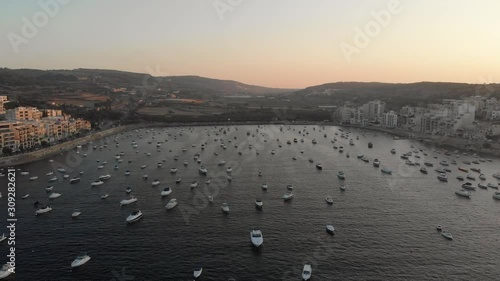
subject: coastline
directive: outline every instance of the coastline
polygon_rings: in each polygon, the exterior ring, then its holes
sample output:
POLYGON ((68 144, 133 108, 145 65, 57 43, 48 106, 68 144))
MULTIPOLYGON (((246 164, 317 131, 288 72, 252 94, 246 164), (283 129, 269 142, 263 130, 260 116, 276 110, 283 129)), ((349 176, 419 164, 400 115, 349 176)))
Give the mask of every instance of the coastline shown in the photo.
POLYGON ((470 140, 447 137, 432 136, 426 135, 419 135, 404 131, 370 126, 362 126, 329 122, 309 122, 305 121, 299 122, 275 121, 265 122, 234 122, 228 121, 226 122, 203 122, 185 123, 147 123, 121 126, 112 128, 76 139, 32 152, 0 158, 0 167, 5 168, 11 166, 15 166, 38 161, 49 157, 75 148, 76 146, 81 145, 119 133, 126 131, 143 128, 180 127, 223 126, 262 125, 307 125, 330 126, 335 126, 343 128, 351 128, 379 132, 388 134, 402 138, 417 140, 444 148, 447 147, 465 151, 473 152, 500 157, 500 150, 494 149, 487 149, 474 147, 464 148, 469 145, 470 140))

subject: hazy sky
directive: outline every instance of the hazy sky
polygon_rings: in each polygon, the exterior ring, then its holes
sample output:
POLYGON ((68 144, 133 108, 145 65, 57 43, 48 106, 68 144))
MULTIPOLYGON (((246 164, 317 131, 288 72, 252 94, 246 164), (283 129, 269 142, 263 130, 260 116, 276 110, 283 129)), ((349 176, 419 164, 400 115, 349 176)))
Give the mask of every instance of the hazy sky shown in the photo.
POLYGON ((114 69, 162 75, 199 75, 213 78, 237 80, 245 83, 282 88, 296 88, 336 81, 370 81, 393 82, 444 81, 477 83, 500 82, 500 0, 399 0, 156 0, 36 0, 0 0, 0 67, 51 69, 96 68, 114 69), (373 14, 384 10, 391 15, 390 21, 382 22, 383 26, 375 22, 373 14), (370 30, 369 43, 354 40, 357 30, 370 30), (39 3, 58 3, 58 11, 48 16, 39 3), (395 14, 387 11, 391 2, 399 2, 400 8, 395 14), (33 25, 39 30, 33 32, 24 26, 33 25), (353 53, 349 56, 344 55, 345 49, 353 53))

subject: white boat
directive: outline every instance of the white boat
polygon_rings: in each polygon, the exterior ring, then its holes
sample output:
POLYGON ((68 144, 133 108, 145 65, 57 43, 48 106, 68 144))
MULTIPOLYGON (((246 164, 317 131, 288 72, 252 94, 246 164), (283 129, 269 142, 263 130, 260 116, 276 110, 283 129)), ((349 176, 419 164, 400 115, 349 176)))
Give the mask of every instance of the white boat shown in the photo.
POLYGON ((293 193, 290 191, 288 191, 283 197, 284 201, 288 201, 292 199, 293 197, 293 193))
POLYGON ((267 190, 268 189, 268 185, 265 183, 264 182, 261 186, 261 187, 263 190, 267 190))
POLYGON ((172 193, 172 191, 169 187, 165 187, 161 192, 161 196, 167 196, 172 193))
POLYGON ((500 179, 500 173, 496 173, 491 176, 495 177, 493 178, 500 179))
POLYGON ((228 212, 229 214, 229 207, 227 203, 223 203, 221 208, 223 212, 227 214, 228 212))
POLYGON ((442 231, 442 225, 437 225, 436 229, 439 231, 442 231))
POLYGON ((256 247, 260 247, 263 243, 263 236, 261 231, 259 230, 252 230, 250 233, 251 240, 252 244, 256 247))
POLYGON ((260 210, 261 208, 262 210, 263 205, 263 201, 261 199, 257 198, 255 201, 255 204, 256 208, 260 210))
POLYGON ((184 161, 183 165, 186 166, 188 166, 189 162, 188 164, 188 161, 184 161))
POLYGON ((207 170, 204 166, 201 166, 199 169, 199 173, 203 175, 206 175, 208 171, 207 170))
POLYGON ((208 196, 208 201, 211 203, 213 203, 214 197, 211 195, 208 196))
POLYGON ((125 176, 128 176, 132 173, 128 170, 127 170, 124 172, 125 176))
POLYGON ((198 181, 193 181, 190 186, 192 188, 196 188, 198 185, 198 181))
POLYGON ((139 220, 143 217, 143 213, 139 210, 136 210, 129 215, 126 220, 127 223, 131 223, 135 222, 139 220))
POLYGON ((305 281, 310 279, 312 274, 312 269, 311 265, 307 264, 305 265, 304 265, 302 273, 302 279, 305 280, 305 281))
POLYGON ((49 178, 49 182, 53 182, 58 180, 59 179, 55 176, 53 177, 50 179, 49 178))
POLYGON ((57 171, 63 173, 65 173, 67 171, 63 168, 57 168, 57 171))
POLYGON ((392 171, 390 169, 386 168, 382 168, 381 171, 382 173, 391 175, 392 173, 392 171))
POLYGON ((326 225, 326 231, 331 234, 335 234, 335 227, 334 229, 333 225, 326 225))
POLYGON ((27 199, 30 195, 31 194, 26 194, 21 198, 23 199, 27 199))
POLYGON ((177 200, 174 198, 170 200, 165 207, 168 210, 174 208, 177 204, 177 200))
POLYGON ((467 183, 462 184, 462 188, 464 189, 471 190, 476 190, 476 187, 471 184, 470 182, 465 182, 467 183))
POLYGON ((496 192, 493 194, 493 198, 499 200, 500 200, 500 192, 496 192))
POLYGON ((104 167, 104 165, 99 165, 98 164, 97 169, 103 169, 104 167))
POLYGON ((131 193, 132 189, 131 187, 127 187, 126 190, 126 192, 127 194, 131 193))
POLYGON ((73 213, 72 214, 72 218, 74 218, 78 217, 81 213, 82 212, 78 209, 75 209, 73 213))
POLYGON ((45 174, 47 175, 45 176, 51 176, 55 173, 51 172, 49 172, 45 174))
POLYGON ((53 209, 49 206, 44 206, 40 208, 41 209, 36 210, 35 215, 40 215, 51 211, 53 209))
POLYGON ((325 200, 328 204, 332 205, 334 203, 332 198, 330 197, 326 197, 325 200))
POLYGON ((69 177, 68 173, 67 175, 66 173, 64 176, 63 174, 63 179, 68 179, 69 177))
POLYGON ((341 184, 343 185, 340 185, 340 189, 341 191, 345 191, 346 189, 345 185, 341 184))
POLYGON ((470 198, 471 194, 470 192, 463 189, 461 190, 459 190, 455 192, 458 195, 464 197, 470 198))
POLYGON ((152 182, 152 186, 158 186, 160 183, 161 182, 157 179, 156 179, 152 182))
POLYGON ((147 174, 143 174, 142 178, 144 179, 142 180, 147 180, 148 179, 148 175, 147 174))
POLYGON ((2 236, 0 236, 0 242, 4 241, 6 238, 7 240, 7 238, 3 232, 2 236))
POLYGON ((181 178, 177 178, 175 182, 177 183, 175 184, 179 184, 181 182, 181 178))
POLYGON ((219 161, 218 165, 221 166, 226 164, 226 161, 224 160, 220 160, 222 161, 219 161))
POLYGON ((498 184, 496 184, 489 182, 491 183, 488 183, 487 187, 491 188, 498 189, 498 184))
POLYGON ((446 182, 448 181, 448 178, 446 174, 445 173, 441 173, 437 178, 441 181, 446 182))
POLYGON ((453 237, 451 233, 445 231, 441 231, 443 232, 441 233, 443 237, 447 238, 445 239, 453 240, 453 237))
POLYGON ((140 165, 142 166, 139 168, 144 169, 146 168, 146 165, 140 165))
POLYGON ((343 180, 345 180, 345 176, 344 172, 340 171, 339 171, 337 175, 338 179, 343 180))
POLYGON ((478 183, 478 187, 483 189, 487 189, 487 185, 486 185, 482 183, 478 183))
POLYGON ((206 182, 206 183, 208 186, 211 182, 211 180, 207 179, 206 182))
POLYGON ((170 171, 171 173, 175 173, 179 170, 176 168, 171 168, 170 171))
POLYGON ((31 176, 29 179, 29 181, 33 181, 38 179, 38 176, 31 176))
POLYGON ((226 172, 229 173, 233 172, 232 171, 232 167, 230 166, 226 168, 226 172))
POLYGON ((193 273, 193 275, 195 279, 201 276, 203 269, 202 265, 200 264, 201 265, 197 265, 194 270, 193 273))
POLYGON ((91 186, 99 186, 103 184, 104 184, 104 182, 100 180, 97 180, 93 182, 92 181, 91 186))
POLYGON ((375 167, 379 167, 380 165, 380 161, 378 159, 374 159, 373 162, 373 166, 375 167))
POLYGON ((120 206, 128 205, 133 203, 137 201, 137 198, 134 196, 132 196, 132 197, 128 199, 124 199, 120 201, 120 206))
POLYGON ((109 196, 109 194, 107 193, 103 195, 102 194, 101 199, 103 199, 103 200, 108 198, 109 196))
POLYGON ((47 192, 52 191, 54 187, 53 186, 49 186, 45 188, 47 192))
POLYGON ((57 198, 61 196, 61 194, 56 192, 54 192, 49 195, 49 199, 53 199, 57 198))
POLYGON ((0 279, 3 279, 7 277, 11 274, 15 272, 15 268, 13 268, 10 264, 6 263, 0 269, 0 279))
POLYGON ((109 174, 105 174, 107 175, 103 175, 99 176, 99 180, 103 181, 106 180, 107 180, 111 178, 111 175, 109 174))
POLYGON ((287 190, 288 190, 292 191, 293 189, 293 185, 289 184, 286 186, 287 190))
POLYGON ((481 174, 477 177, 482 180, 486 180, 486 178, 484 174, 481 174))
POLYGON ((72 184, 76 183, 80 181, 80 178, 76 177, 78 178, 74 178, 70 179, 69 183, 72 184))

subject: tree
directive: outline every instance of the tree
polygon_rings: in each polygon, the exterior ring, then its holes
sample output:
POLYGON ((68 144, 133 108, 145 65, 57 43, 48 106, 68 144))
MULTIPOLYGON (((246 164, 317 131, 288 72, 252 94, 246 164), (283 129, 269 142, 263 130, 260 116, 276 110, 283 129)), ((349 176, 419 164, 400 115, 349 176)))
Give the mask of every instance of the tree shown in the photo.
POLYGON ((6 155, 10 155, 8 156, 12 155, 13 151, 12 148, 8 147, 3 147, 2 150, 2 154, 6 155))

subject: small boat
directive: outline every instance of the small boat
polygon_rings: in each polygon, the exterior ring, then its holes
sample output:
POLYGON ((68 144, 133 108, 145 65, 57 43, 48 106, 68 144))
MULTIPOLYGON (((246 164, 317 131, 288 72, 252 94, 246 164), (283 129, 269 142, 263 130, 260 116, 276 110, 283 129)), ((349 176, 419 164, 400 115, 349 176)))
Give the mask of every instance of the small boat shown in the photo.
POLYGON ((0 236, 0 242, 4 241, 6 238, 7 240, 7 238, 3 232, 2 236, 0 236))
POLYGON ((478 187, 483 189, 487 189, 487 185, 486 185, 482 183, 478 183, 478 187))
POLYGON ((287 190, 292 191, 293 189, 293 185, 289 184, 286 186, 287 190))
POLYGON ((146 168, 146 165, 140 165, 142 166, 139 168, 144 169, 146 168))
POLYGON ((475 180, 475 177, 472 175, 467 175, 467 177, 466 178, 470 180, 475 180))
POLYGON ((78 178, 74 178, 70 179, 69 183, 71 184, 78 183, 80 180, 80 178, 76 177, 78 178))
POLYGON ((433 163, 428 162, 424 162, 424 165, 428 167, 433 167, 433 163))
POLYGON ((382 168, 381 171, 382 173, 391 175, 392 173, 393 172, 389 169, 385 167, 386 168, 382 168))
POLYGON ((195 279, 201 276, 203 269, 202 265, 200 264, 196 266, 195 267, 195 268, 193 272, 193 275, 195 279))
POLYGON ((88 256, 86 252, 81 252, 75 259, 71 264, 71 267, 74 268, 79 267, 83 265, 88 262, 91 258, 92 257, 88 256))
POLYGON ((143 213, 139 210, 136 210, 129 215, 126 220, 127 223, 131 223, 135 222, 139 220, 143 217, 143 213))
POLYGON ((174 198, 170 200, 165 207, 168 211, 169 210, 173 208, 177 205, 177 200, 174 198))
POLYGON ((137 201, 137 198, 133 196, 132 197, 128 199, 124 199, 120 201, 120 206, 128 205, 133 203, 137 201))
POLYGON ((310 158, 307 160, 311 163, 313 163, 315 161, 311 158, 310 158))
POLYGON ((261 231, 259 230, 252 230, 250 233, 251 240, 252 244, 256 247, 260 247, 263 243, 263 236, 261 231))
POLYGON ((207 171, 208 173, 207 169, 203 166, 202 165, 199 169, 199 173, 202 175, 207 175, 207 171))
POLYGON ((80 171, 79 174, 79 175, 83 175, 84 173, 84 171, 80 171))
POLYGON ((69 177, 68 173, 67 175, 66 173, 64 176, 63 174, 63 179, 68 179, 69 177))
POLYGON ((449 240, 453 240, 453 238, 452 234, 446 231, 442 231, 442 236, 449 240))
POLYGON ((181 182, 181 178, 177 178, 175 182, 177 184, 179 184, 181 182))
POLYGON ((460 196, 470 198, 471 194, 470 192, 465 190, 466 189, 461 189, 463 190, 459 190, 454 193, 460 196))
POLYGON ((153 180, 152 184, 153 188, 154 186, 158 186, 160 183, 161 182, 157 179, 156 179, 154 180, 153 180))
POLYGON ((130 176, 131 172, 128 170, 127 170, 124 172, 125 176, 130 176))
POLYGON ((436 229, 439 231, 442 231, 442 225, 437 225, 436 229))
POLYGON ((490 182, 490 183, 487 184, 487 187, 495 189, 498 189, 498 184, 494 184, 490 182))
POLYGON ((226 172, 229 173, 233 172, 232 171, 232 167, 230 166, 226 168, 226 172))
POLYGON ((104 165, 99 165, 98 164, 97 169, 103 169, 104 167, 104 165))
POLYGON ((172 193, 172 191, 169 187, 165 187, 161 192, 161 196, 167 196, 172 193))
POLYGON ((131 193, 132 189, 131 187, 127 187, 126 190, 126 192, 127 194, 131 193))
POLYGON ((345 191, 346 189, 345 185, 340 185, 340 189, 341 191, 345 191))
POLYGON ((111 178, 111 175, 109 174, 105 174, 107 175, 103 175, 99 176, 99 177, 98 179, 102 181, 107 180, 111 178))
POLYGON ((471 171, 478 172, 476 173, 481 173, 481 169, 473 167, 472 169, 471 167, 471 171))
POLYGON ((496 192, 493 194, 493 198, 499 200, 500 200, 500 192, 496 192))
POLYGON ((485 179, 486 181, 486 178, 484 174, 480 174, 478 177, 479 179, 484 181, 485 179))
POLYGON ((328 204, 332 205, 334 203, 332 198, 330 197, 326 197, 325 199, 328 204))
POLYGON ((142 176, 143 180, 147 180, 148 179, 148 175, 147 174, 143 174, 142 176))
POLYGON ((465 168, 461 167, 457 167, 459 168, 457 169, 463 172, 466 172, 466 174, 469 170, 465 168))
POLYGON ((261 186, 261 187, 263 190, 267 190, 268 189, 268 185, 265 183, 264 182, 261 186))
POLYGON ((261 210, 263 206, 263 201, 259 198, 258 197, 255 201, 255 205, 257 209, 261 210))
POLYGON ((47 193, 48 192, 52 191, 54 187, 53 186, 49 186, 47 187, 46 188, 47 193))
POLYGON ((57 168, 57 171, 61 173, 65 173, 67 171, 63 168, 57 168))
POLYGON ((263 173, 261 172, 259 172, 258 175, 260 177, 262 177, 263 173))
POLYGON ((302 273, 302 279, 305 281, 309 280, 310 279, 312 274, 312 270, 311 265, 307 264, 305 265, 304 265, 302 273))
POLYGON ((55 176, 53 177, 50 179, 49 178, 49 182, 54 182, 58 180, 59 179, 55 176))
POLYGON ((391 148, 391 152, 390 150, 391 154, 396 154, 396 150, 393 148, 392 150, 391 148))
POLYGON ((211 195, 208 196, 208 201, 211 203, 213 203, 214 197, 211 195))
POLYGON ((345 180, 345 176, 344 172, 340 171, 339 171, 337 175, 338 179, 343 180, 345 180))
POLYGON ((335 227, 334 229, 333 225, 326 225, 326 231, 331 234, 335 234, 335 227))
POLYGON ((51 176, 55 173, 51 172, 49 172, 45 174, 47 175, 45 176, 51 176))
POLYGON ((189 162, 188 164, 188 161, 184 161, 183 165, 186 166, 188 166, 189 162))
POLYGON ((108 198, 109 196, 109 194, 107 193, 103 195, 102 194, 101 199, 103 199, 103 200, 108 198))
POLYGON ((229 212, 229 207, 227 203, 223 203, 221 208, 224 213, 228 214, 229 212))
POLYGON ((288 201, 292 199, 293 197, 293 193, 290 191, 288 191, 288 193, 287 191, 283 197, 284 201, 288 201))
POLYGON ((193 181, 190 186, 192 188, 196 188, 198 185, 198 181, 193 181))
POLYGON ((445 173, 441 173, 437 178, 441 181, 446 182, 448 181, 448 178, 446 174, 445 173))
POLYGON ((321 164, 316 164, 316 168, 319 170, 322 170, 323 168, 321 164))
POLYGON ((232 176, 228 175, 227 178, 228 182, 231 182, 232 180, 232 176))
POLYGON ((30 195, 31 194, 26 194, 21 198, 23 199, 27 199, 30 195))
POLYGON ((75 209, 73 213, 72 214, 72 218, 77 218, 80 214, 81 216, 81 211, 79 209, 75 209))
POLYGON ((29 179, 29 181, 33 181, 38 179, 38 176, 31 176, 29 179))
POLYGON ((49 199, 53 199, 57 198, 61 196, 61 194, 56 192, 54 192, 49 195, 49 199))
POLYGON ((92 181, 91 186, 99 186, 103 184, 104 184, 104 182, 100 180, 97 180, 93 182, 92 181))
POLYGON ((171 168, 170 171, 170 173, 175 173, 179 170, 176 168, 171 168))
POLYGON ((421 167, 420 170, 421 173, 426 174, 428 173, 427 169, 425 167, 421 167))
POLYGON ((493 178, 500 179, 500 173, 496 173, 491 176, 495 177, 493 178))
POLYGON ((373 166, 375 167, 379 167, 380 166, 380 162, 377 158, 373 160, 373 166))
POLYGON ((477 189, 469 182, 465 182, 467 183, 462 184, 462 188, 469 190, 473 190, 477 189))
POLYGON ((465 180, 463 176, 457 176, 456 179, 460 181, 464 181, 465 180))
POLYGON ((50 212, 53 209, 49 206, 44 206, 40 208, 41 209, 36 210, 35 215, 40 215, 44 213, 50 212))

